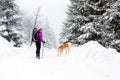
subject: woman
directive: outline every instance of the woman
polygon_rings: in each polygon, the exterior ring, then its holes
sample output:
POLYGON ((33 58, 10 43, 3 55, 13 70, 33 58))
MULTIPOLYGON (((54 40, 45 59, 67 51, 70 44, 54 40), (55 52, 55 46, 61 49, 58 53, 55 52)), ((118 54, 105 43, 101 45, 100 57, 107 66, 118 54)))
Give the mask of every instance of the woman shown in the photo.
POLYGON ((41 42, 44 43, 46 42, 43 40, 42 32, 43 30, 41 27, 38 31, 38 41, 34 42, 36 43, 36 58, 40 59, 40 52, 41 46, 41 42))

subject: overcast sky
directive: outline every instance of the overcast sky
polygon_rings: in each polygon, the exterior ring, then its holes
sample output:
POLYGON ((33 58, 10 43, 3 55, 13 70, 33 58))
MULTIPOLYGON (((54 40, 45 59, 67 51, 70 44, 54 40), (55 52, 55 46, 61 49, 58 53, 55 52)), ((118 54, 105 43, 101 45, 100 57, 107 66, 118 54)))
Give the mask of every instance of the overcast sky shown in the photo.
POLYGON ((40 10, 42 13, 42 15, 46 16, 47 20, 48 19, 50 27, 54 27, 52 28, 54 29, 57 36, 58 36, 58 35, 61 30, 63 24, 61 23, 65 20, 66 16, 66 13, 65 13, 67 10, 67 5, 69 4, 69 0, 18 0, 16 1, 18 5, 19 5, 21 10, 25 11, 26 13, 30 13, 34 11, 35 12, 39 6, 41 9, 40 10))

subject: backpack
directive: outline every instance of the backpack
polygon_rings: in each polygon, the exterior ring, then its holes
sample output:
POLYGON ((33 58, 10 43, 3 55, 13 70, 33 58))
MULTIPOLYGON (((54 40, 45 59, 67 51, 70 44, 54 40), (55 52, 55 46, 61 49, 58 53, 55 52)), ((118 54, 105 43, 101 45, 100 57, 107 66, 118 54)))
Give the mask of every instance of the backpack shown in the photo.
POLYGON ((37 28, 34 28, 33 30, 32 37, 32 41, 35 42, 39 40, 38 37, 38 32, 37 28))

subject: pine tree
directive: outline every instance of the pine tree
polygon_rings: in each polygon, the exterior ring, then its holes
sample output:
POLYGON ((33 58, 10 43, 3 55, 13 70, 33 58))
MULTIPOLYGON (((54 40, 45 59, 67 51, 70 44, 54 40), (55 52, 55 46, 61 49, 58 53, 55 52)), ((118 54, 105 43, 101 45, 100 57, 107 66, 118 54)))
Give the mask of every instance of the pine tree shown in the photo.
POLYGON ((120 51, 120 36, 119 38, 120 34, 120 10, 119 12, 120 6, 120 1, 115 1, 111 0, 109 1, 105 3, 104 3, 103 7, 104 5, 106 12, 102 16, 98 18, 99 22, 99 24, 97 24, 96 29, 100 31, 100 33, 101 35, 102 33, 101 38, 99 41, 102 45, 106 47, 110 47, 114 48, 118 51, 120 51))
POLYGON ((19 15, 19 11, 17 6, 14 2, 14 0, 1 0, 0 3, 1 8, 0 11, 1 12, 0 17, 0 21, 1 25, 4 25, 4 29, 1 29, 0 33, 1 35, 2 36, 8 40, 10 42, 14 42, 14 46, 18 47, 19 46, 22 44, 22 38, 21 40, 22 36, 21 32, 22 34, 21 30, 22 32, 21 23, 21 15, 19 15))
POLYGON ((77 38, 83 33, 79 30, 81 27, 81 25, 85 24, 88 20, 86 17, 82 16, 83 12, 83 10, 84 0, 69 0, 71 1, 71 5, 69 7, 68 5, 68 10, 67 15, 68 13, 68 17, 66 21, 65 23, 64 21, 64 25, 63 32, 60 34, 61 36, 60 42, 64 43, 65 42, 69 42, 67 41, 72 42, 73 42, 73 41, 78 44, 79 44, 79 42, 77 38), (64 39, 63 37, 64 35, 64 39), (67 40, 64 40, 65 39, 67 40))
POLYGON ((117 49, 119 52, 120 50, 120 36, 120 25, 119 27, 120 21, 120 1, 118 0, 69 0, 71 1, 71 5, 69 6, 67 14, 68 14, 67 20, 65 21, 63 31, 61 34, 61 38, 63 38, 60 42, 74 41, 77 45, 83 44, 91 40, 93 40, 97 41, 103 45, 103 46, 107 47, 111 47, 117 49), (70 35, 64 35, 66 31, 70 35))

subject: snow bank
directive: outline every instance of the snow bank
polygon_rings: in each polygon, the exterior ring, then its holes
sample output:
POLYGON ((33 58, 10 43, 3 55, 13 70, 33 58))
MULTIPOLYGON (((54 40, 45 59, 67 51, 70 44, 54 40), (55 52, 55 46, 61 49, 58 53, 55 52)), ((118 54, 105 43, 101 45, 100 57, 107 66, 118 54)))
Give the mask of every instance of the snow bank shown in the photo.
POLYGON ((10 43, 5 39, 0 36, 0 49, 3 48, 7 49, 8 48, 11 47, 10 43), (7 48, 5 48, 6 46, 7 48))
POLYGON ((6 56, 6 57, 10 54, 12 53, 12 49, 13 49, 12 45, 5 39, 0 36, 0 59, 6 56))
POLYGON ((57 56, 57 50, 53 49, 48 49, 44 48, 44 58, 39 60, 35 58, 35 45, 32 46, 32 47, 25 45, 21 48, 14 48, 6 41, 2 38, 0 36, 0 42, 3 42, 4 45, 1 45, 4 47, 0 47, 0 54, 6 54, 11 53, 10 55, 6 55, 6 57, 0 55, 0 64, 0 80, 120 80, 119 73, 120 75, 120 57, 119 53, 115 52, 117 51, 112 49, 107 49, 102 46, 97 42, 93 41, 91 41, 79 47, 72 47, 69 54, 66 55, 64 54, 60 57, 57 56), (7 49, 8 51, 5 50, 7 49))

